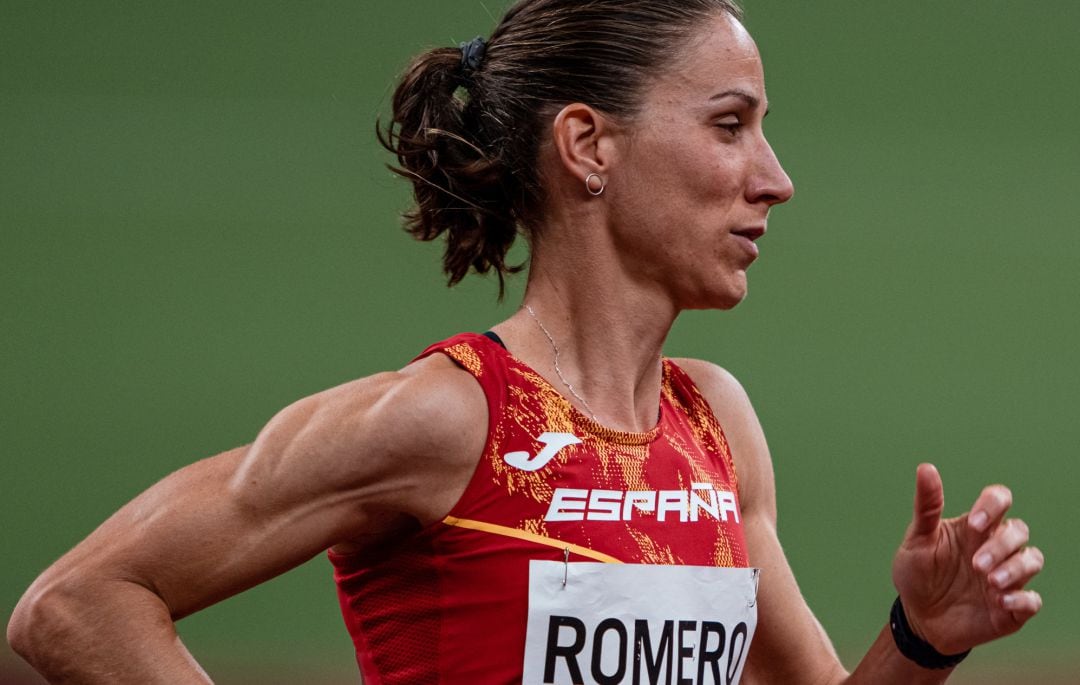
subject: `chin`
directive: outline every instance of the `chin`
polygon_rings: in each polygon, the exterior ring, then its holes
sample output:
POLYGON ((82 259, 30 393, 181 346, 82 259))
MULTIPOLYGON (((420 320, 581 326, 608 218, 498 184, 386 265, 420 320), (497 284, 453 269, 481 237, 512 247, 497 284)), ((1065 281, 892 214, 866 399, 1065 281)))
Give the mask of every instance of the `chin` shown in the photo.
POLYGON ((697 287, 690 291, 684 291, 679 298, 682 302, 681 310, 729 310, 734 308, 746 298, 748 291, 748 284, 745 270, 724 271, 718 277, 711 280, 697 283, 697 287))
POLYGON ((745 270, 732 275, 734 276, 716 285, 720 286, 712 294, 710 309, 731 310, 746 298, 748 291, 748 284, 745 270))
POLYGON ((719 302, 711 308, 713 309, 724 310, 731 310, 744 300, 746 296, 746 292, 744 290, 739 296, 726 299, 719 302))
POLYGON ((697 310, 731 310, 744 300, 747 294, 747 289, 744 287, 711 292, 706 294, 684 309, 697 310))

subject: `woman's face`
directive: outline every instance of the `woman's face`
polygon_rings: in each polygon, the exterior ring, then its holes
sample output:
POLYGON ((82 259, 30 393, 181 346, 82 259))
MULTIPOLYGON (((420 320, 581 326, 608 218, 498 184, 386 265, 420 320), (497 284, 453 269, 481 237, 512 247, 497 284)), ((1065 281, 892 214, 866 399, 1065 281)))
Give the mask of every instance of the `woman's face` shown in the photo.
POLYGON ((731 308, 746 296, 746 270, 759 254, 756 240, 764 234, 769 208, 792 197, 793 187, 764 136, 762 124, 767 108, 763 71, 756 45, 741 24, 728 14, 717 16, 685 47, 682 55, 646 89, 641 111, 613 137, 614 155, 606 184, 619 253, 630 260, 631 273, 663 288, 679 308, 731 308))

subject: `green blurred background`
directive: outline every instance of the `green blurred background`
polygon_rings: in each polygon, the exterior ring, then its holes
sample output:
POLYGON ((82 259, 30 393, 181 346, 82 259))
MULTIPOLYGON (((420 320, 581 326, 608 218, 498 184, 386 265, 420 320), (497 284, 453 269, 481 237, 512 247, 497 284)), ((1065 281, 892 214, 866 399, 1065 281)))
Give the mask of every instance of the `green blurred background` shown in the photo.
MULTIPOLYGON (((497 0, 378 2, 0 2, 0 448, 2 452, 0 613, 5 619, 31 578, 135 493, 190 461, 247 442, 276 410, 302 395, 406 362, 429 342, 461 330, 481 330, 513 312, 522 278, 499 306, 494 282, 476 277, 451 292, 442 285, 439 246, 416 244, 397 227, 409 190, 385 169, 373 122, 387 107, 394 77, 414 52, 487 34, 506 3, 497 0)), ((1078 297, 1080 149, 1080 5, 1062 0, 917 2, 746 0, 747 21, 764 54, 772 109, 767 132, 799 190, 793 202, 775 210, 746 302, 733 312, 684 315, 669 340, 668 354, 706 357, 730 368, 748 387, 768 434, 776 466, 782 540, 806 596, 851 667, 883 624, 892 598, 890 558, 908 518, 915 465, 932 459, 944 474, 950 514, 962 512, 987 482, 1007 482, 1050 564, 1037 582, 1046 608, 1021 634, 976 651, 955 682, 985 682, 997 670, 1011 683, 1057 674, 1064 682, 1080 682, 1077 516, 1078 297)), ((356 670, 324 557, 179 624, 188 645, 223 682, 355 682, 356 670)), ((19 670, 5 644, 0 653, 11 683, 19 670)))

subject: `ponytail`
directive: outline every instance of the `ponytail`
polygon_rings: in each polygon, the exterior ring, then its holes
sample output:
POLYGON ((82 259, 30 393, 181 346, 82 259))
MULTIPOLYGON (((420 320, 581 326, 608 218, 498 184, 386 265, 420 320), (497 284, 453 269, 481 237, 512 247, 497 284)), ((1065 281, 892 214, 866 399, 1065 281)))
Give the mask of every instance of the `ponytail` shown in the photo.
POLYGON ((389 168, 412 182, 416 206, 405 214, 405 229, 417 240, 429 241, 445 235, 443 265, 450 287, 461 281, 471 269, 483 274, 494 270, 498 277, 500 299, 505 291, 504 275, 520 271, 522 266, 507 265, 507 254, 517 234, 517 223, 510 196, 511 175, 478 126, 474 71, 464 68, 463 51, 455 48, 436 48, 416 57, 402 78, 393 96, 393 115, 390 124, 377 130, 381 144, 395 155, 399 165, 389 168))

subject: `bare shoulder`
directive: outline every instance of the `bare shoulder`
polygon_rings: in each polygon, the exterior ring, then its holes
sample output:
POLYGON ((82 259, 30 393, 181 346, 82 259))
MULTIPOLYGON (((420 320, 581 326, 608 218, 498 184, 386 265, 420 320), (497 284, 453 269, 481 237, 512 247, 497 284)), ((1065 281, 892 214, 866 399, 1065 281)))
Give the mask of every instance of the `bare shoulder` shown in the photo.
POLYGON ((483 438, 487 431, 487 407, 483 392, 474 378, 444 355, 436 354, 413 363, 396 372, 384 373, 330 390, 322 399, 330 416, 344 421, 343 435, 363 438, 363 448, 391 455, 406 454, 418 459, 441 459, 476 444, 477 437, 483 438))
POLYGON ((729 439, 738 440, 745 432, 747 438, 757 437, 751 434, 760 431, 760 426, 746 391, 733 374, 715 363, 697 359, 679 358, 672 360, 689 375, 710 405, 729 439))
POLYGON ((678 358, 672 360, 689 375, 710 405, 728 440, 739 477, 741 503, 745 512, 761 511, 775 518, 775 487, 771 458, 763 430, 745 389, 732 373, 716 364, 698 359, 678 358))
POLYGON ((713 407, 718 419, 733 418, 732 414, 747 411, 752 412, 745 389, 733 374, 717 364, 703 360, 688 358, 677 358, 672 360, 688 374, 713 407))
POLYGON ((261 432, 233 477, 233 486, 259 498, 269 495, 256 485, 261 482, 280 484, 280 474, 285 470, 291 479, 304 479, 342 493, 363 491, 365 507, 411 516, 423 524, 436 517, 444 501, 425 495, 433 483, 443 483, 449 491, 459 482, 463 488, 482 450, 487 432, 487 407, 482 390, 472 377, 443 355, 433 355, 395 372, 386 372, 349 382, 299 400, 279 412, 261 432))

